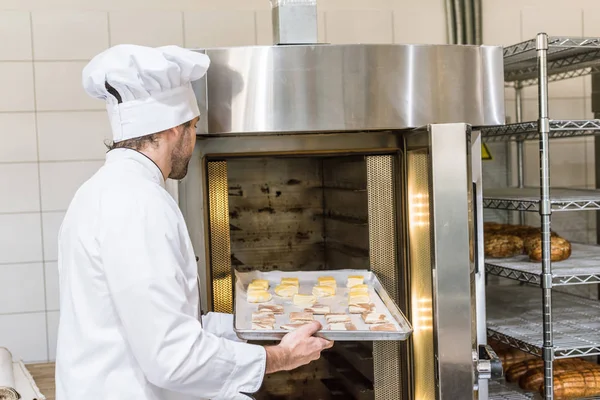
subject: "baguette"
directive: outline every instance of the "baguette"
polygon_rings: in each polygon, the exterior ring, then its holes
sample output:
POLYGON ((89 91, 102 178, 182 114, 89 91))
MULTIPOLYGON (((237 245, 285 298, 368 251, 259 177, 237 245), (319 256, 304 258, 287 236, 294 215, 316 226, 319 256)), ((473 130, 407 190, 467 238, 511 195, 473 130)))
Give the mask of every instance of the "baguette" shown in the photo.
MULTIPOLYGON (((588 368, 580 370, 572 370, 558 374, 554 376, 554 396, 555 400, 570 399, 576 398, 597 396, 600 395, 600 368, 588 368)), ((542 383, 538 391, 544 396, 544 383, 542 383)))
MULTIPOLYGON (((540 386, 544 383, 544 369, 543 364, 528 371, 519 378, 519 385, 522 389, 530 391, 538 390, 540 386)), ((553 375, 555 376, 561 373, 573 370, 585 369, 591 367, 593 368, 595 364, 577 358, 575 359, 566 359, 556 360, 553 364, 553 375)))

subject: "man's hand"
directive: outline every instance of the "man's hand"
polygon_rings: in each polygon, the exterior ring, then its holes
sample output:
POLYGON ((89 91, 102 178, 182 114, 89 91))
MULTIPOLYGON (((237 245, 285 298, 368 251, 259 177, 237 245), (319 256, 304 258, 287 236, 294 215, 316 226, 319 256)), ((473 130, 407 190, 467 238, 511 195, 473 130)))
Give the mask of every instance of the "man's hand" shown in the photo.
POLYGON ((284 370, 290 370, 294 369, 318 359, 322 350, 332 347, 334 342, 325 339, 311 336, 316 332, 321 329, 321 325, 318 321, 314 321, 299 328, 285 335, 278 345, 266 347, 267 356, 266 361, 266 373, 268 374, 284 370))

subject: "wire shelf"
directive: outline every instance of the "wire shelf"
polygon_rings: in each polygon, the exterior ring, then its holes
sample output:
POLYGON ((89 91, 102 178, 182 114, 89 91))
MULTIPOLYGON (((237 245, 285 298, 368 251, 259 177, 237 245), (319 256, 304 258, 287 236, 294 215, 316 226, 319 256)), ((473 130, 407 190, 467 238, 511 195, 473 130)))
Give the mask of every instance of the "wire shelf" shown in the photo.
MULTIPOLYGON (((528 211, 535 212, 539 211, 540 203, 540 188, 504 188, 502 189, 489 189, 484 191, 483 202, 483 207, 490 209, 498 209, 516 211, 528 211)), ((550 191, 550 201, 553 212, 562 211, 595 210, 600 210, 600 191, 595 190, 560 188, 552 188, 550 191)))
MULTIPOLYGON (((487 286, 487 320, 489 337, 517 348, 521 350, 541 357, 543 340, 542 305, 542 293, 541 289, 516 286, 487 286)), ((558 292, 554 292, 552 308, 553 318, 554 354, 556 359, 575 357, 600 355, 600 302, 558 292)))
MULTIPOLYGON (((600 58, 600 38, 550 37, 548 39, 548 49, 547 53, 549 82, 591 73, 591 68, 599 64, 600 58), (574 75, 568 75, 574 71, 581 71, 574 75), (589 67, 590 71, 586 71, 589 67)), ((537 84, 537 62, 536 39, 532 39, 521 43, 504 48, 504 66, 505 82, 521 81, 531 85, 537 84)))
MULTIPOLYGON (((600 246, 583 244, 572 244, 572 254, 570 258, 566 260, 552 263, 552 282, 553 286, 575 285, 588 284, 596 284, 600 283, 600 246)), ((485 258, 486 273, 494 275, 537 285, 541 285, 541 281, 542 267, 541 263, 533 262, 529 261, 527 254, 514 257, 501 259, 485 258)))
POLYGON ((488 386, 489 400, 530 400, 534 398, 534 393, 528 393, 521 390, 518 386, 514 385, 508 385, 505 381, 495 380, 489 380, 488 386))
MULTIPOLYGON (((496 142, 514 140, 539 140, 538 127, 537 121, 526 122, 495 126, 483 127, 481 129, 482 138, 486 142, 496 142)), ((591 120, 549 120, 550 126, 549 139, 588 136, 600 134, 600 120, 595 119, 591 120)))

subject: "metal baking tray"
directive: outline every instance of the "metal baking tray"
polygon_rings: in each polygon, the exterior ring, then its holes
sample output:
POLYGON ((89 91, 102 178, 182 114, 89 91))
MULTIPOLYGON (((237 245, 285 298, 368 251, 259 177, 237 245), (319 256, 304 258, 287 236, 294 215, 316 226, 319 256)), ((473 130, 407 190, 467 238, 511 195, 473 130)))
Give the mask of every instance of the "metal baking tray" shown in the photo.
POLYGON ((262 272, 258 271, 244 272, 235 271, 234 296, 234 329, 238 337, 245 340, 264 341, 279 340, 290 331, 280 328, 281 325, 289 322, 289 313, 293 311, 302 311, 303 309, 293 305, 290 298, 283 298, 274 294, 274 289, 280 282, 282 277, 295 277, 300 280, 299 294, 311 294, 319 276, 333 276, 337 282, 336 295, 329 298, 321 298, 317 302, 330 306, 332 313, 348 313, 347 302, 349 289, 345 287, 349 275, 364 275, 364 283, 368 284, 371 302, 375 304, 376 312, 386 314, 388 320, 396 325, 397 331, 393 332, 384 332, 370 331, 359 314, 350 314, 352 322, 356 327, 357 331, 333 331, 327 329, 328 325, 323 315, 315 315, 315 319, 319 321, 323 327, 316 335, 330 340, 341 341, 374 341, 387 340, 404 341, 409 337, 413 330, 407 319, 387 293, 374 273, 366 270, 346 270, 308 271, 298 271, 288 272, 278 271, 262 272), (264 304, 278 304, 284 306, 284 315, 276 315, 276 322, 273 330, 251 330, 251 316, 261 303, 248 303, 247 298, 246 287, 254 279, 267 279, 270 285, 269 291, 272 295, 272 300, 264 304))

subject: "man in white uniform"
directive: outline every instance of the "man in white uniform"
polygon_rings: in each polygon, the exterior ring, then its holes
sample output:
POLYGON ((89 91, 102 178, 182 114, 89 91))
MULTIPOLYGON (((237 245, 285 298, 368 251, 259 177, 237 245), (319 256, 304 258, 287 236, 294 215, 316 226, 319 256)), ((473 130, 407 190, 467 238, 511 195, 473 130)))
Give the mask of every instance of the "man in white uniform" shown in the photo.
POLYGON ((57 400, 146 400, 247 399, 246 393, 254 393, 260 388, 265 374, 295 368, 318 358, 322 350, 332 346, 332 342, 311 336, 321 327, 318 323, 310 324, 287 335, 278 345, 266 347, 243 343, 234 335, 231 315, 211 313, 200 318, 196 259, 183 217, 177 205, 165 189, 165 178, 181 179, 185 176, 195 143, 195 127, 200 113, 190 83, 204 76, 209 66, 208 56, 173 46, 154 48, 120 45, 103 52, 92 60, 83 70, 83 84, 89 95, 106 101, 114 142, 103 167, 77 191, 69 207, 59 233, 60 317, 56 363, 57 400))

